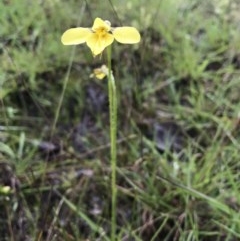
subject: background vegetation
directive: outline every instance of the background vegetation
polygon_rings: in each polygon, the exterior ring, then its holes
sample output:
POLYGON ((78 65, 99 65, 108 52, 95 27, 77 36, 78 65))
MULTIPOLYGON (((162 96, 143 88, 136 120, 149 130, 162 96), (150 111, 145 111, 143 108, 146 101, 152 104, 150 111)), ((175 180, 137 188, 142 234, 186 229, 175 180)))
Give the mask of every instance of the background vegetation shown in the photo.
POLYGON ((97 1, 65 0, 2 0, 0 4, 0 152, 0 240, 48 240, 109 240, 111 195, 110 191, 109 135, 107 89, 106 79, 101 81, 89 77, 94 69, 106 61, 105 54, 94 59, 86 46, 68 47, 62 45, 59 38, 66 29, 77 26, 90 27, 95 17, 111 20, 112 26, 130 25, 138 28, 142 36, 141 43, 137 46, 113 44, 113 67, 119 95, 118 152, 118 241, 175 241, 179 240, 230 241, 240 240, 240 161, 240 135, 239 131, 240 117, 240 5, 238 0, 148 0, 97 1), (60 100, 65 82, 66 88, 62 104, 60 100), (55 116, 60 106, 60 115, 55 116))

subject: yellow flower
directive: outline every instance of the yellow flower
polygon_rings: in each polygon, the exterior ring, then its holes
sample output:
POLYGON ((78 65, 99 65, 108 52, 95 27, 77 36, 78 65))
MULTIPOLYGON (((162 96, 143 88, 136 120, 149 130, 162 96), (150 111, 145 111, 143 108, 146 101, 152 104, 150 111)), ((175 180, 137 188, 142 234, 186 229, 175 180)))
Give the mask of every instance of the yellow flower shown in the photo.
POLYGON ((10 186, 0 186, 0 194, 6 194, 10 193, 11 189, 10 186))
POLYGON ((64 45, 74 45, 81 44, 86 42, 87 45, 91 50, 94 56, 98 55, 98 54, 102 53, 105 48, 113 43, 114 39, 119 42, 125 44, 134 44, 139 42, 141 37, 137 29, 133 27, 117 27, 115 28, 111 27, 111 24, 108 20, 104 21, 100 18, 96 18, 92 27, 93 28, 84 28, 80 27, 74 28, 69 29, 62 34, 61 40, 64 45))
POLYGON ((101 80, 106 76, 109 74, 109 70, 106 65, 102 65, 100 68, 96 68, 93 70, 93 74, 90 75, 91 79, 93 77, 97 77, 96 78, 101 80))

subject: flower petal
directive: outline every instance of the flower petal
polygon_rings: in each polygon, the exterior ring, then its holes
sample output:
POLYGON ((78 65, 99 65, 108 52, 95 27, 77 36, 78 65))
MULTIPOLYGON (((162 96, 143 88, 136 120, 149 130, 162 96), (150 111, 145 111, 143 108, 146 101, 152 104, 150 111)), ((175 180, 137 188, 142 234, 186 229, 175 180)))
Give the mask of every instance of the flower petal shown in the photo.
POLYGON ((86 41, 87 46, 90 48, 94 56, 95 56, 101 53, 107 46, 111 45, 114 40, 114 38, 112 34, 107 33, 103 36, 100 36, 96 33, 91 33, 91 34, 86 41))
POLYGON ((97 77, 96 78, 101 80, 102 79, 109 74, 109 71, 106 65, 103 65, 99 68, 97 68, 93 70, 93 74, 90 75, 91 79, 93 77, 97 77))
POLYGON ((63 33, 62 37, 61 38, 61 42, 65 45, 73 45, 80 44, 84 43, 91 33, 91 30, 88 28, 82 28, 78 27, 80 28, 73 28, 69 29, 63 33))
POLYGON ((114 37, 116 40, 117 41, 124 44, 134 44, 139 42, 141 38, 139 33, 137 29, 133 27, 115 27, 117 28, 113 28, 112 32, 114 37))
POLYGON ((106 29, 107 32, 110 31, 111 28, 109 23, 108 21, 105 21, 100 18, 96 18, 94 21, 94 23, 92 27, 92 30, 95 31, 100 28, 102 28, 106 29))
POLYGON ((102 79, 107 75, 100 70, 102 69, 95 69, 94 71, 94 75, 96 78, 101 80, 102 79))

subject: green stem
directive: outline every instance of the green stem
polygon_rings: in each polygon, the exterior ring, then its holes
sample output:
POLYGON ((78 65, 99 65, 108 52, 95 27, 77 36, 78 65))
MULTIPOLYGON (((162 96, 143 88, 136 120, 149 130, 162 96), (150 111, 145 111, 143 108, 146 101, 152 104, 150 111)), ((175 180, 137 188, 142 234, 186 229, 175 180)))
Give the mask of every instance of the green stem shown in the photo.
POLYGON ((112 73, 111 66, 111 47, 108 47, 108 82, 109 108, 110 128, 110 132, 111 154, 111 187, 112 191, 111 216, 111 241, 115 241, 116 239, 116 219, 117 199, 117 194, 116 175, 117 163, 116 156, 117 152, 116 149, 117 127, 117 100, 116 87, 114 77, 112 73))
POLYGON ((52 138, 57 124, 57 122, 59 118, 60 112, 62 105, 66 89, 66 88, 68 84, 70 74, 72 66, 74 56, 75 52, 75 46, 71 54, 70 63, 68 67, 67 72, 65 77, 61 94, 59 100, 56 110, 54 120, 51 131, 50 136, 50 138, 52 138))

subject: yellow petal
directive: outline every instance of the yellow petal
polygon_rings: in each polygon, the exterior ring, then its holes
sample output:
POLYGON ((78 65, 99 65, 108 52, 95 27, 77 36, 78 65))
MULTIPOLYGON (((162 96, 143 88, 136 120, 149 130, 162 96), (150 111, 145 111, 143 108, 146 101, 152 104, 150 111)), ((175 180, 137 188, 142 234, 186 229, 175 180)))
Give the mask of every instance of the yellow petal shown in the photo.
POLYGON ((62 34, 61 40, 64 45, 72 45, 81 44, 85 42, 86 42, 86 40, 91 33, 91 30, 88 28, 82 28, 78 27, 80 28, 73 28, 69 29, 62 34))
POLYGON ((99 68, 94 69, 94 76, 97 78, 101 80, 102 79, 109 74, 109 71, 106 65, 103 65, 99 68))
POLYGON ((114 38, 112 34, 107 33, 103 35, 99 35, 96 33, 91 33, 91 34, 86 41, 87 46, 90 48, 94 56, 98 55, 98 54, 102 53, 102 52, 107 46, 111 45, 114 40, 114 38))
POLYGON ((96 18, 94 21, 94 23, 92 27, 92 30, 95 31, 100 28, 102 28, 106 29, 107 32, 110 31, 111 28, 110 23, 110 22, 102 20, 101 18, 96 18))
POLYGON ((94 74, 96 78, 101 80, 102 79, 107 75, 101 71, 102 70, 96 69, 94 70, 94 74))
POLYGON ((133 27, 117 27, 112 30, 113 35, 116 40, 117 41, 124 44, 134 44, 139 42, 141 37, 137 29, 133 27))

